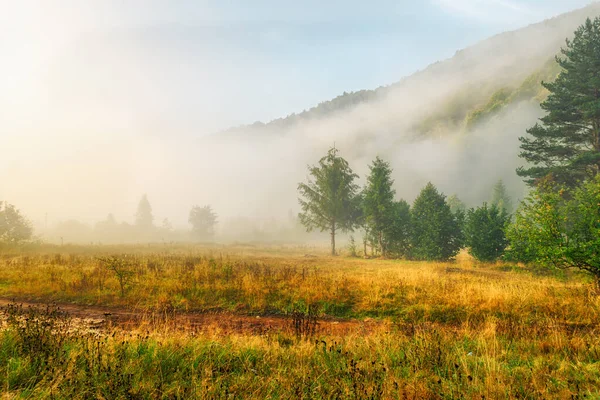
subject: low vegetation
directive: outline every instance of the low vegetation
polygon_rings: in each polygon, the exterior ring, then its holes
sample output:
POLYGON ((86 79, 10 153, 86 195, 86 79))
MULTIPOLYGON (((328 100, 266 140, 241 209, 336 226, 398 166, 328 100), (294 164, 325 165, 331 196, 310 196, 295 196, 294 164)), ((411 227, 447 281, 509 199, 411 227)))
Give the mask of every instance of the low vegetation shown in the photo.
POLYGON ((483 398, 566 398, 594 394, 600 382, 600 341, 597 334, 600 311, 600 299, 583 275, 541 275, 522 266, 505 264, 477 264, 463 252, 453 264, 326 257, 323 250, 295 248, 226 247, 115 247, 52 247, 1 253, 0 280, 2 298, 104 305, 109 310, 126 309, 133 312, 172 309, 160 322, 124 327, 106 325, 100 329, 77 328, 78 323, 56 307, 26 308, 14 304, 4 308, 5 327, 0 334, 0 369, 3 391, 19 397, 36 398, 230 398, 483 398), (174 322, 173 314, 191 312, 219 312, 223 317, 281 315, 288 329, 264 326, 254 331, 226 332, 206 326, 200 333, 174 322), (320 325, 326 321, 333 324, 351 324, 346 331, 327 331, 320 325), (131 273, 124 291, 117 271, 122 267, 131 273))

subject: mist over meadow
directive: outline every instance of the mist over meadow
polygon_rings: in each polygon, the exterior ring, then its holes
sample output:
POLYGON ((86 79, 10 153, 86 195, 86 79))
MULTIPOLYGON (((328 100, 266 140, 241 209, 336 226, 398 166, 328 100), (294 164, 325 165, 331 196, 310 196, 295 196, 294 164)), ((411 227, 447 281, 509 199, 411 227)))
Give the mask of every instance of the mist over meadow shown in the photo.
MULTIPOLYGON (((78 31, 77 35, 63 32, 62 43, 43 65, 33 65, 31 76, 15 74, 11 84, 19 95, 0 99, 3 108, 0 156, 0 198, 18 205, 42 233, 65 221, 78 220, 90 227, 112 214, 117 221, 131 222, 141 195, 147 194, 158 226, 166 217, 175 228, 186 229, 189 210, 194 205, 211 205, 219 217, 218 234, 227 239, 251 239, 258 227, 273 226, 295 228, 294 218, 298 211, 297 184, 307 178, 307 165, 315 164, 334 144, 363 181, 369 163, 378 155, 392 164, 397 196, 411 202, 429 180, 447 195, 455 194, 469 206, 488 200, 493 184, 502 178, 514 199, 524 198, 526 187, 513 171, 523 163, 518 157, 518 139, 542 114, 538 98, 544 94, 536 77, 543 77, 546 66, 585 16, 598 14, 597 5, 485 40, 456 53, 449 59, 431 65, 412 75, 378 83, 380 88, 351 88, 330 102, 306 105, 306 110, 295 109, 298 86, 317 93, 324 92, 300 66, 296 66, 292 47, 278 66, 265 57, 269 50, 284 51, 296 39, 308 36, 313 44, 326 24, 261 27, 251 23, 223 26, 171 23, 137 26, 118 25, 78 31), (498 93, 508 93, 491 113, 486 110, 498 93), (528 79, 534 83, 530 94, 515 95, 528 79), (474 123, 468 123, 480 110, 484 115, 474 123)), ((323 42, 315 54, 336 50, 336 41, 323 42)), ((402 46, 388 51, 403 52, 402 46)))

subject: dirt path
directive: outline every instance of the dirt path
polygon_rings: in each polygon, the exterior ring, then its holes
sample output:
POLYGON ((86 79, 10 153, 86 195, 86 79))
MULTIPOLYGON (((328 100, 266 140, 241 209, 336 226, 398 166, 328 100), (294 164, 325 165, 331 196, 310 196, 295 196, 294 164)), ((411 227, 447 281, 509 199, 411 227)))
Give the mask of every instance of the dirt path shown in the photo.
MULTIPOLYGON (((281 316, 251 316, 226 312, 203 313, 185 312, 157 312, 139 311, 122 307, 80 305, 68 303, 51 303, 52 306, 57 307, 79 321, 85 326, 92 329, 108 329, 112 327, 127 329, 145 328, 152 329, 168 328, 200 333, 205 332, 228 334, 236 333, 241 334, 266 334, 275 332, 284 332, 295 333, 294 321, 291 317, 281 316)), ((321 318, 317 320, 316 330, 319 334, 332 335, 366 334, 382 326, 382 322, 369 319, 363 321, 359 320, 325 319, 321 318)), ((0 307, 4 308, 10 304, 17 304, 26 307, 45 307, 50 303, 31 301, 17 301, 0 297, 0 307)))

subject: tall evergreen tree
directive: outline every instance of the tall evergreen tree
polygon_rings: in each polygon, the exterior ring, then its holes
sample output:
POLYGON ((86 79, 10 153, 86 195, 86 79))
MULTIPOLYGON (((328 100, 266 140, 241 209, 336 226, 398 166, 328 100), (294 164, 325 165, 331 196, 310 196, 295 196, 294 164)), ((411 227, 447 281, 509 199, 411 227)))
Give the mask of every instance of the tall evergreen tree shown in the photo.
POLYGON ((152 214, 152 208, 148 200, 147 195, 144 194, 140 201, 138 205, 137 211, 135 215, 135 225, 139 228, 144 230, 148 230, 153 227, 153 222, 154 218, 152 214))
POLYGON ((427 260, 444 261, 454 257, 460 249, 461 245, 461 237, 460 226, 445 199, 444 195, 439 193, 432 183, 428 183, 422 191, 415 201, 411 211, 411 218, 412 244, 411 253, 413 257, 418 260, 427 260))
POLYGON ((511 214, 513 212, 513 208, 512 201, 502 180, 501 179, 494 185, 492 193, 492 198, 490 204, 496 207, 501 210, 504 210, 507 214, 511 214))
POLYGON ((335 239, 338 231, 346 232, 353 230, 356 225, 359 207, 357 193, 358 187, 354 182, 358 177, 352 170, 346 160, 339 156, 337 149, 331 148, 326 155, 320 160, 318 165, 309 167, 309 172, 312 177, 307 183, 299 183, 298 190, 300 195, 299 200, 302 211, 299 215, 300 222, 310 231, 317 228, 321 231, 328 230, 331 238, 331 254, 336 255, 336 244, 335 239))
POLYGON ((589 20, 576 30, 573 40, 567 40, 566 48, 562 49, 563 58, 557 56, 556 60, 563 70, 553 83, 542 83, 551 94, 541 106, 547 113, 538 124, 527 131, 530 136, 520 138, 522 151, 519 155, 532 165, 527 168, 519 168, 516 172, 532 186, 542 178, 551 175, 557 182, 572 187, 580 182, 596 175, 600 172, 600 73, 600 16, 593 21, 589 20))
POLYGON ((387 252, 386 240, 384 240, 385 232, 393 223, 395 207, 394 201, 395 191, 392 187, 394 180, 391 178, 392 170, 388 162, 383 161, 381 158, 377 157, 369 167, 370 173, 367 179, 367 183, 362 197, 365 221, 369 226, 371 231, 376 237, 377 243, 383 257, 385 257, 387 252))

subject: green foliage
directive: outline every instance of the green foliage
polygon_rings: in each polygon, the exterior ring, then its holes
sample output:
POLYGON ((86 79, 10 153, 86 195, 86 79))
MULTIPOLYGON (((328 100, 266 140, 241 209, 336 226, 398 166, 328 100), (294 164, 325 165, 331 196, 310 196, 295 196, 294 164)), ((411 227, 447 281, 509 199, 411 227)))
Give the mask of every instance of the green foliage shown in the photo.
POLYGON ((549 93, 546 88, 542 86, 542 82, 555 80, 561 71, 560 66, 555 61, 553 57, 540 69, 536 71, 526 78, 512 96, 512 100, 533 100, 541 104, 547 97, 549 93))
POLYGON ((431 260, 444 261, 452 258, 459 252, 461 245, 461 236, 460 227, 455 215, 451 211, 449 206, 446 202, 444 195, 439 193, 433 184, 428 183, 417 198, 414 203, 411 213, 412 229, 411 239, 412 246, 411 253, 412 257, 418 260, 431 260))
POLYGON ((377 237, 377 243, 383 257, 385 257, 387 252, 387 244, 384 239, 385 231, 390 228, 394 221, 395 202, 394 201, 395 191, 392 187, 394 180, 391 178, 392 170, 389 163, 377 157, 369 167, 370 173, 367 179, 367 184, 362 195, 363 213, 365 222, 370 228, 369 230, 377 237))
POLYGON ((152 209, 147 197, 148 196, 144 194, 140 201, 138 205, 137 211, 135 215, 135 226, 143 230, 150 230, 153 226, 153 222, 154 218, 152 214, 152 209))
POLYGON ((348 249, 349 252, 351 257, 358 257, 358 247, 355 240, 354 236, 350 236, 349 240, 348 249))
POLYGON ((132 282, 135 275, 134 266, 131 262, 127 257, 109 256, 111 257, 99 258, 99 259, 104 265, 107 270, 112 272, 117 279, 119 283, 120 293, 121 297, 125 297, 126 291, 130 286, 132 282))
POLYGON ((505 234, 505 228, 510 219, 510 217, 506 210, 493 204, 489 207, 485 202, 482 206, 468 211, 465 226, 465 244, 469 249, 469 253, 479 261, 494 261, 500 258, 503 254, 508 244, 508 241, 505 234))
POLYGON ((446 201, 450 208, 453 214, 455 214, 460 211, 465 212, 466 212, 467 208, 465 204, 462 200, 460 200, 456 194, 449 196, 446 200, 446 201))
POLYGON ((600 68, 600 16, 593 21, 588 19, 585 24, 578 28, 572 41, 568 40, 566 48, 562 49, 563 58, 557 57, 556 60, 562 70, 555 82, 542 84, 551 93, 541 106, 548 114, 537 124, 526 132, 531 136, 521 138, 521 155, 531 166, 527 168, 521 167, 516 171, 531 185, 551 174, 557 182, 572 187, 585 180, 600 173, 600 76, 597 72, 600 68))
POLYGON ((472 129, 483 120, 491 115, 495 114, 509 104, 512 99, 512 90, 508 88, 502 88, 494 93, 485 105, 468 113, 465 119, 465 125, 466 129, 472 129))
POLYGON ((516 213, 514 222, 509 228, 507 234, 510 241, 511 250, 510 254, 513 259, 526 262, 533 262, 547 267, 562 268, 574 268, 590 272, 600 284, 600 177, 597 178, 577 188, 571 193, 549 181, 542 182, 521 205, 516 213))
POLYGON ((15 206, 5 202, 0 202, 0 242, 17 243, 31 239, 33 233, 33 229, 30 222, 25 218, 15 206))
POLYGON ((389 253, 395 257, 407 257, 410 252, 411 215, 410 210, 410 205, 404 200, 399 201, 395 202, 394 201, 391 213, 392 217, 390 225, 384 230, 384 242, 389 253))
POLYGON ((503 211, 508 214, 510 214, 513 212, 513 208, 512 201, 502 180, 500 180, 493 186, 492 196, 490 204, 503 211))
POLYGON ((353 230, 357 223, 357 218, 359 214, 359 199, 357 195, 358 187, 354 182, 358 177, 349 166, 347 161, 338 155, 338 149, 331 148, 326 156, 320 159, 318 166, 309 167, 309 172, 313 179, 298 185, 298 189, 300 196, 299 201, 302 211, 299 215, 300 222, 310 231, 316 229, 323 231, 328 230, 331 237, 331 253, 335 256, 335 237, 338 230, 345 232, 353 230))
POLYGON ((188 221, 192 226, 192 232, 197 238, 204 239, 209 239, 213 237, 214 233, 214 228, 217 223, 217 214, 212 209, 210 205, 203 206, 205 207, 194 206, 190 211, 188 221))

